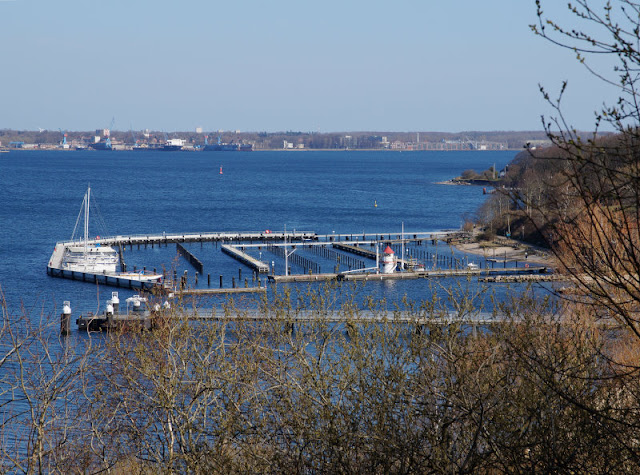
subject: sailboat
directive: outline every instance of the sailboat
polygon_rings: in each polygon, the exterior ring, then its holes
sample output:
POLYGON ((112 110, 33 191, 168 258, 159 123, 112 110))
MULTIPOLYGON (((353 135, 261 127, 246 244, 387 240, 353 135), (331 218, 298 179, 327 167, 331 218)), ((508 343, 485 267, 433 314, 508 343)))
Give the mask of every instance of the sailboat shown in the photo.
POLYGON ((75 271, 94 274, 101 273, 116 273, 119 260, 118 252, 110 246, 103 246, 96 240, 89 240, 89 225, 91 190, 90 185, 84 196, 83 201, 73 234, 74 237, 81 217, 84 216, 84 235, 82 241, 78 244, 67 247, 63 256, 62 267, 65 270, 75 271))
MULTIPOLYGON (((90 185, 85 194, 72 237, 72 244, 64 246, 60 268, 62 271, 69 271, 73 279, 75 271, 82 274, 102 275, 106 277, 114 277, 118 279, 137 282, 159 282, 162 278, 162 274, 147 272, 118 272, 119 258, 118 252, 110 246, 101 244, 99 236, 94 239, 89 239, 89 227, 91 192, 90 185), (82 216, 84 219, 83 239, 74 240, 82 216)), ((53 255, 50 265, 53 263, 53 255)))

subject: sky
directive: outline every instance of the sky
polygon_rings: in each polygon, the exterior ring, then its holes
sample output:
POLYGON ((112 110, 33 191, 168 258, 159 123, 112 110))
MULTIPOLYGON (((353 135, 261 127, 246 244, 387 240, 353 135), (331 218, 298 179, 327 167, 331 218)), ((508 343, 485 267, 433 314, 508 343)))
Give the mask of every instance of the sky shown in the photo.
MULTIPOLYGON (((0 0, 0 129, 92 130, 107 127, 113 122, 116 130, 190 131, 198 127, 209 130, 333 132, 344 131, 437 131, 441 132, 542 130, 541 117, 555 115, 538 90, 541 83, 555 96, 563 80, 569 80, 564 105, 569 122, 579 130, 592 130, 595 110, 605 101, 612 102, 614 91, 592 77, 575 60, 574 54, 533 35, 528 25, 536 21, 534 0, 397 0, 393 2, 377 0, 239 0, 222 2, 215 0, 0 0)), ((572 20, 559 9, 558 18, 572 20)), ((558 7, 562 0, 546 0, 558 7)))

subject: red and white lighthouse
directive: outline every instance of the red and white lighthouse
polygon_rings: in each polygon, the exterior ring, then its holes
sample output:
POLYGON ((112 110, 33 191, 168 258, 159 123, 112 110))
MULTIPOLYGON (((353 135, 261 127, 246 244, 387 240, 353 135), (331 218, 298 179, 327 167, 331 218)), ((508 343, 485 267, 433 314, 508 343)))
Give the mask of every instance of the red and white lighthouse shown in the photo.
POLYGON ((383 265, 382 273, 387 274, 394 273, 397 265, 397 259, 395 254, 391 247, 387 246, 383 253, 382 263, 383 265))

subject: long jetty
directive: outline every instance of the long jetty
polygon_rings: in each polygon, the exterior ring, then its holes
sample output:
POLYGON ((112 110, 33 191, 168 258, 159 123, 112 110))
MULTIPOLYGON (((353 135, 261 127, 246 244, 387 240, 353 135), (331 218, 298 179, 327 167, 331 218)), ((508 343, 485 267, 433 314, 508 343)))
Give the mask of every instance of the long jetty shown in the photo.
MULTIPOLYGON (((277 316, 270 312, 254 311, 242 311, 231 313, 215 308, 209 311, 199 310, 186 312, 158 310, 133 311, 126 313, 109 313, 98 314, 88 313, 80 316, 75 320, 80 331, 109 331, 118 329, 141 330, 152 330, 166 319, 171 320, 211 321, 230 323, 235 322, 248 322, 270 324, 283 324, 286 330, 293 331, 295 323, 299 325, 318 321, 335 324, 385 324, 383 323, 410 325, 415 333, 421 333, 428 326, 446 326, 457 324, 469 326, 475 334, 477 327, 485 327, 505 322, 505 316, 484 313, 462 316, 456 312, 450 312, 429 316, 420 316, 402 312, 392 312, 384 311, 378 312, 364 311, 354 314, 335 311, 330 311, 320 316, 314 311, 295 311, 285 316, 277 316)), ((61 333, 67 336, 70 332, 71 315, 62 313, 61 318, 61 333)))
MULTIPOLYGON (((546 275, 547 267, 522 267, 520 268, 494 269, 473 269, 469 268, 455 269, 440 269, 420 271, 416 271, 396 272, 387 274, 378 272, 360 272, 356 271, 339 273, 291 275, 285 275, 269 276, 269 281, 276 283, 310 282, 317 281, 342 280, 349 281, 372 281, 395 280, 404 280, 424 278, 439 278, 454 277, 477 276, 499 276, 510 275, 514 276, 531 275, 538 275, 542 276, 546 275)), ((518 281, 513 278, 513 282, 518 281)))
MULTIPOLYGON (((290 241, 295 240, 317 240, 318 236, 315 232, 301 231, 295 231, 291 232, 214 232, 192 233, 173 233, 143 234, 119 236, 103 237, 99 239, 88 241, 88 244, 94 244, 99 243, 105 245, 116 246, 120 244, 124 246, 145 245, 156 245, 172 243, 211 242, 218 241, 223 242, 280 241, 286 239, 290 241)), ((71 245, 75 242, 62 243, 62 245, 71 245)))

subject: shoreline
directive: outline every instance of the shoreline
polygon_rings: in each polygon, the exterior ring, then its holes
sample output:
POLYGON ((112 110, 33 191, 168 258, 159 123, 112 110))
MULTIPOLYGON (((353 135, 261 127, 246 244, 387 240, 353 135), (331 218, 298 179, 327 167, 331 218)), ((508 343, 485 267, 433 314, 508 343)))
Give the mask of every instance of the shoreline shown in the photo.
POLYGON ((457 250, 470 254, 500 259, 504 258, 508 260, 517 260, 521 262, 529 262, 549 267, 557 267, 557 264, 551 251, 533 246, 516 240, 510 240, 504 239, 504 242, 486 241, 453 244, 457 250))

